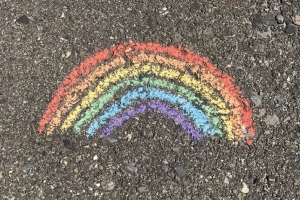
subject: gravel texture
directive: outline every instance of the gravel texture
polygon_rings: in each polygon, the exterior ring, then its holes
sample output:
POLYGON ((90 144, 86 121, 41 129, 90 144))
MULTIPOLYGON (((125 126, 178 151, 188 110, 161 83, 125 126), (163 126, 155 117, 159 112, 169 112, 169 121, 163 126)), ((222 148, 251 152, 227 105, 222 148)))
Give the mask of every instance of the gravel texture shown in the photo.
POLYGON ((0 126, 0 199, 119 199, 295 199, 300 197, 299 139, 300 135, 299 107, 300 64, 300 47, 299 28, 300 2, 296 0, 252 1, 254 0, 154 1, 147 0, 123 1, 52 1, 46 0, 14 1, 0 0, 0 7, 0 126), (243 92, 252 102, 255 112, 255 121, 257 125, 257 136, 251 146, 216 137, 204 138, 195 144, 184 134, 182 129, 171 120, 159 114, 147 113, 125 122, 123 126, 114 130, 113 137, 101 139, 94 137, 88 139, 84 136, 70 133, 63 135, 56 133, 50 136, 38 135, 37 131, 38 123, 53 94, 67 74, 84 59, 92 56, 94 52, 130 40, 140 42, 157 42, 168 45, 173 44, 177 45, 181 44, 207 58, 220 69, 233 76, 243 92))

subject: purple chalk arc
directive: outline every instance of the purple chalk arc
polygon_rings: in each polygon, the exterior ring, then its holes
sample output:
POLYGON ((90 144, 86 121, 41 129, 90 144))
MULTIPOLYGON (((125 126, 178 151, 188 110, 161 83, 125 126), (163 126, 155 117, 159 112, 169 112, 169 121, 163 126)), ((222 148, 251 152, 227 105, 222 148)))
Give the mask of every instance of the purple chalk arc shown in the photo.
POLYGON ((122 114, 111 119, 107 124, 102 130, 100 134, 100 138, 110 135, 112 131, 114 131, 117 127, 121 126, 124 122, 139 114, 143 114, 147 111, 160 113, 165 115, 172 119, 181 126, 181 127, 185 132, 191 136, 193 140, 200 140, 203 136, 204 135, 200 132, 202 131, 196 127, 187 119, 182 111, 179 111, 163 102, 159 100, 150 100, 152 101, 145 102, 134 108, 130 108, 124 111, 122 114))

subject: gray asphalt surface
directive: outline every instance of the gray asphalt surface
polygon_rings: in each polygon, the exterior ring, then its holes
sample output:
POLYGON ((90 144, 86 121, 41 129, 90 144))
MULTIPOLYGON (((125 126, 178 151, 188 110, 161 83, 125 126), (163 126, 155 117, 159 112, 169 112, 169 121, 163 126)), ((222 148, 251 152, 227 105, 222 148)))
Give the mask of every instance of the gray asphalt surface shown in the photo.
POLYGON ((300 4, 298 0, 255 1, 251 0, 157 1, 90 1, 40 1, 34 0, 28 1, 0 0, 0 148, 0 199, 191 199, 299 199, 300 192, 299 144, 300 128, 299 113, 300 57, 299 28, 300 4), (133 136, 131 142, 120 138, 114 143, 94 137, 90 139, 72 134, 46 136, 37 134, 38 122, 56 90, 65 76, 84 59, 90 57, 95 52, 130 40, 138 42, 157 42, 168 45, 173 44, 181 44, 207 58, 220 69, 233 76, 243 92, 252 101, 252 105, 255 109, 255 121, 257 125, 257 135, 252 146, 241 143, 235 143, 222 138, 205 138, 195 145, 190 145, 190 138, 181 135, 182 130, 171 121, 156 114, 149 114, 127 122, 115 134, 130 130, 133 136), (66 57, 68 50, 72 55, 66 57))

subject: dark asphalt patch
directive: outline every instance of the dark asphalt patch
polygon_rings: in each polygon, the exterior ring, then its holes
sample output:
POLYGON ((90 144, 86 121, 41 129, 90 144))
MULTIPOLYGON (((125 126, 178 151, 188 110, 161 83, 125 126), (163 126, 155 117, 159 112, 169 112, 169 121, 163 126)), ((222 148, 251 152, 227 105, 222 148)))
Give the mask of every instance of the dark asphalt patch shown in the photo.
POLYGON ((30 21, 29 20, 27 16, 25 15, 23 15, 17 19, 16 22, 24 24, 29 24, 30 21))
POLYGON ((60 1, 59 3, 35 1, 28 3, 6 1, 0 3, 1 28, 0 45, 0 130, 1 134, 0 187, 2 199, 68 199, 72 198, 89 199, 95 197, 101 199, 197 199, 298 199, 300 194, 299 143, 299 53, 299 27, 292 20, 300 9, 298 1, 276 1, 268 2, 232 1, 224 3, 223 1, 187 1, 183 2, 163 1, 156 2, 148 1, 96 2, 92 1, 78 2, 60 1), (168 45, 173 44, 182 44, 205 57, 220 69, 233 76, 247 98, 254 96, 261 99, 261 105, 255 106, 258 135, 251 147, 242 143, 237 144, 220 138, 205 138, 197 144, 191 144, 189 138, 179 134, 182 130, 174 122, 156 114, 150 114, 128 122, 114 133, 119 137, 119 141, 103 147, 101 140, 68 133, 62 136, 57 132, 51 136, 37 135, 37 129, 39 120, 47 105, 64 77, 82 60, 91 56, 95 52, 130 40, 141 42, 157 42, 168 45), (186 176, 180 179, 173 168, 178 166, 183 167, 186 171, 186 176), (275 124, 266 124, 266 118, 276 115, 280 121, 275 124), (29 24, 23 24, 15 21, 25 14, 30 20, 29 24), (278 24, 275 18, 276 14, 282 14, 285 20, 283 24, 278 24), (137 175, 130 173, 126 168, 133 163, 137 170, 137 175), (249 193, 242 193, 243 182, 249 187, 249 193), (152 128, 145 125, 156 123, 155 134, 152 128), (76 150, 70 150, 66 137, 76 150), (293 26, 291 35, 284 29, 293 26), (131 139, 125 137, 130 131, 131 139), (258 13, 261 17, 256 19, 258 13))

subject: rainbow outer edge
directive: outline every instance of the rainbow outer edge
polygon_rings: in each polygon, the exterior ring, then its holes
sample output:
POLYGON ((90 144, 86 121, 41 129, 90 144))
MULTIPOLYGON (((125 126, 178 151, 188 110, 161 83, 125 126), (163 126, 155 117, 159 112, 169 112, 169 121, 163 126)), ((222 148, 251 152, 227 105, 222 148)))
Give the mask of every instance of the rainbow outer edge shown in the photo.
POLYGON ((166 46, 155 43, 141 43, 129 42, 115 46, 109 49, 106 49, 85 60, 68 75, 63 81, 63 82, 56 92, 52 100, 49 104, 39 124, 38 132, 41 133, 45 130, 45 126, 50 122, 61 102, 69 93, 72 87, 78 83, 82 78, 92 72, 96 68, 98 63, 102 63, 106 60, 119 57, 133 55, 137 53, 150 52, 157 54, 167 54, 172 57, 179 59, 192 65, 199 65, 207 70, 216 77, 225 88, 231 92, 232 97, 237 99, 242 108, 240 111, 242 118, 242 125, 240 130, 246 137, 246 139, 251 139, 256 135, 255 125, 252 119, 252 110, 250 107, 250 103, 241 93, 238 87, 234 85, 233 80, 230 76, 219 70, 205 59, 185 48, 172 46, 166 46))

